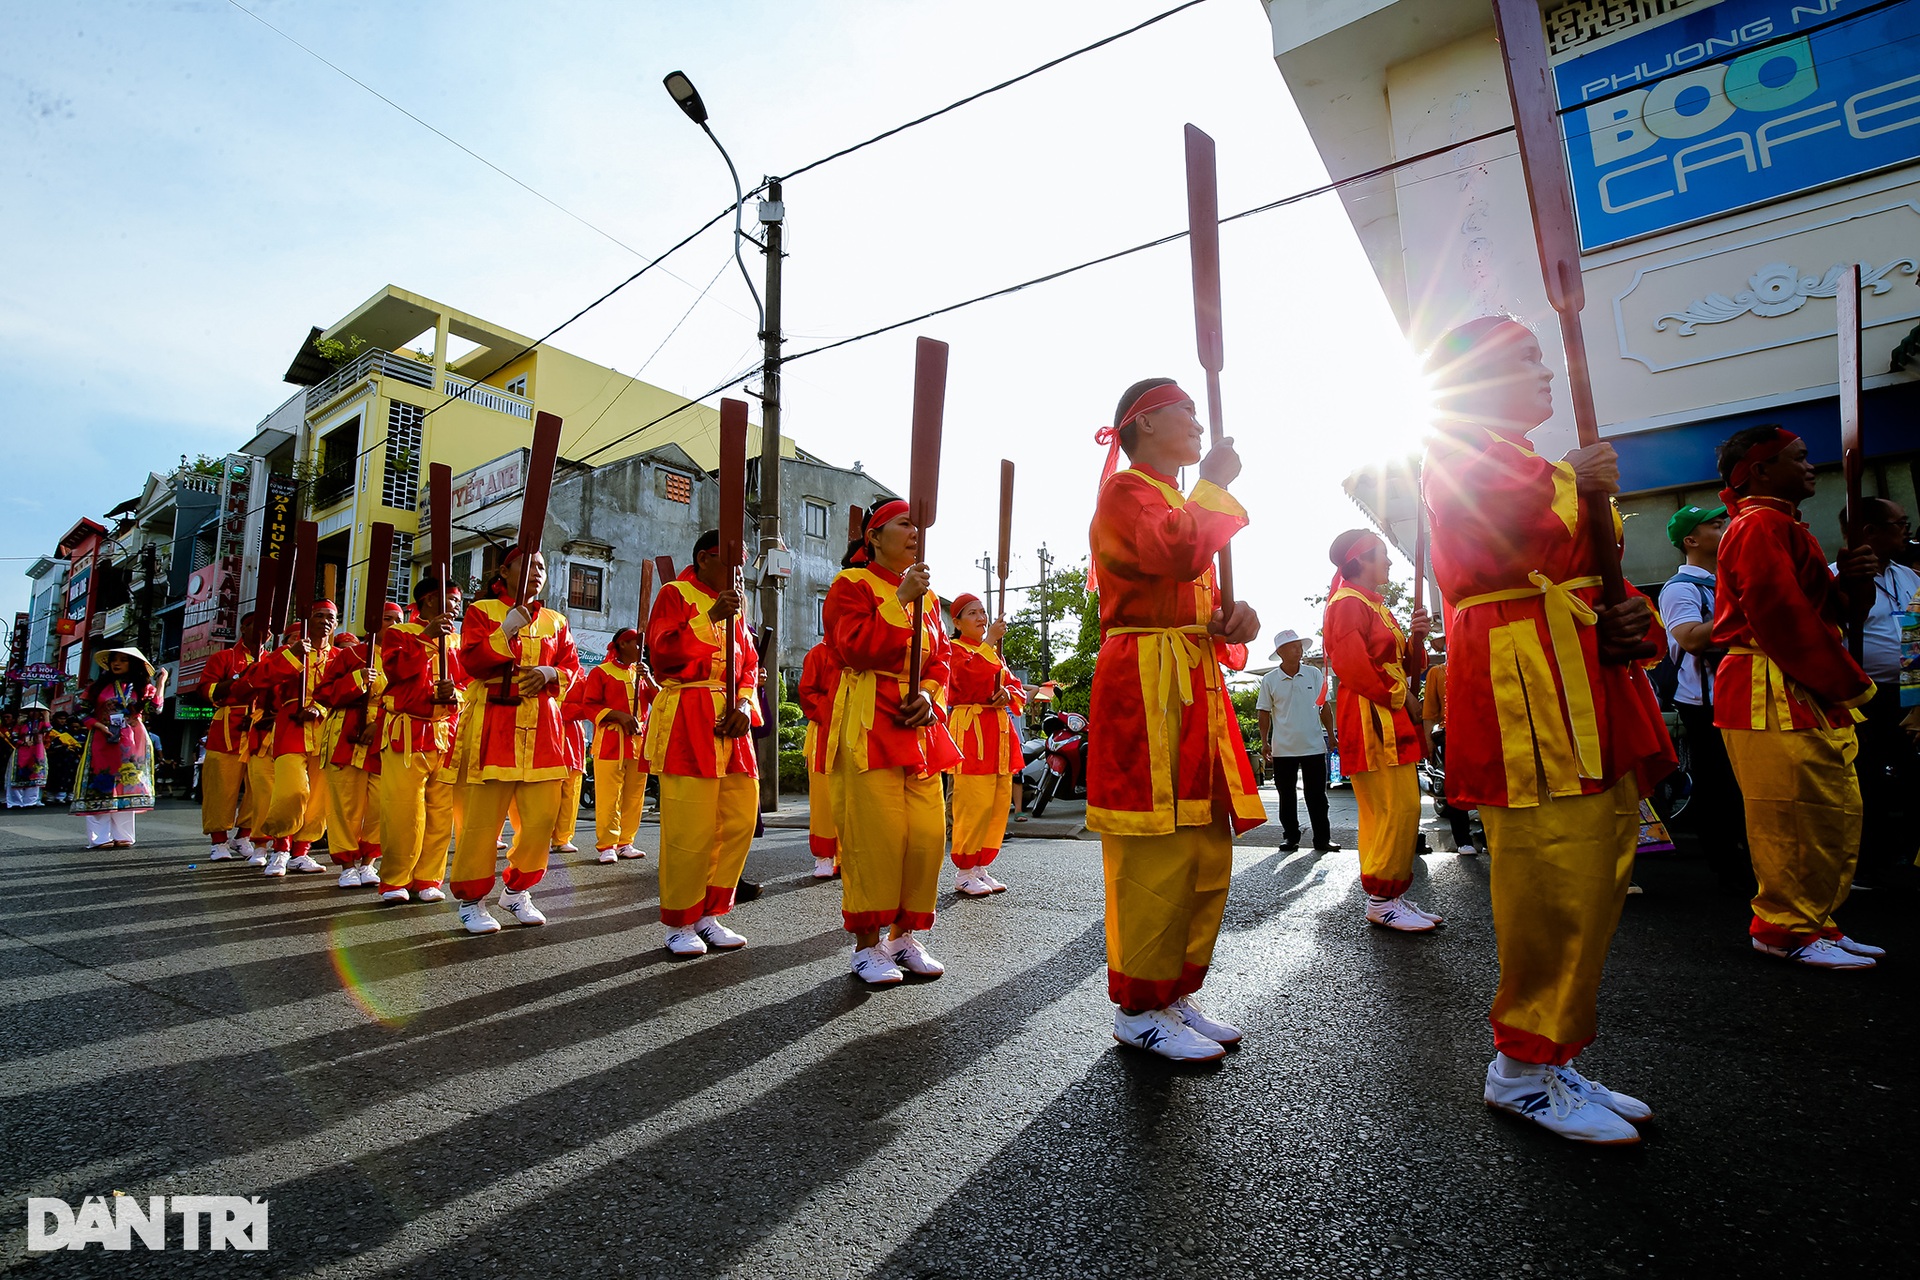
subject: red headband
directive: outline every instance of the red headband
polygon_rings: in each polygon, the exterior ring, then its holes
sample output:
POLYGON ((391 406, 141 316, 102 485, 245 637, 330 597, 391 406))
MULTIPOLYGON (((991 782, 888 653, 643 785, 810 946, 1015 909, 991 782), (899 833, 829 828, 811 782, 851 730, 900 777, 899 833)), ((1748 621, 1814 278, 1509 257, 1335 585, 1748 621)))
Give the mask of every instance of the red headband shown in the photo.
POLYGON ((981 604, 985 607, 979 596, 968 593, 957 597, 951 602, 950 613, 953 619, 957 622, 961 614, 969 604, 981 604))
POLYGON ((871 557, 865 542, 867 536, 886 524, 909 514, 910 507, 907 501, 897 498, 888 501, 873 509, 867 516, 860 543, 850 554, 850 564, 857 566, 871 563, 871 557))
POLYGON ((1801 438, 1784 428, 1776 428, 1776 435, 1771 439, 1754 443, 1734 466, 1729 479, 1729 487, 1738 490, 1748 482, 1751 466, 1775 459, 1789 444, 1801 438))
POLYGON ((384 604, 382 611, 383 618, 400 618, 404 616, 404 612, 399 604, 395 602, 389 601, 384 604))
MULTIPOLYGON (((1120 431, 1144 414, 1190 401, 1191 397, 1175 383, 1167 383, 1144 390, 1124 411, 1115 425, 1096 429, 1094 441, 1108 448, 1096 493, 1100 491, 1117 470, 1121 452, 1120 431)), ((1087 579, 1087 590, 1097 591, 1097 574, 1090 558, 1087 579)))
POLYGON ((640 637, 638 630, 630 627, 620 629, 615 633, 609 646, 610 650, 615 649, 623 638, 632 637, 637 641, 640 637))
POLYGON ((322 599, 313 602, 308 608, 308 617, 322 611, 330 612, 338 616, 337 606, 330 600, 322 599))

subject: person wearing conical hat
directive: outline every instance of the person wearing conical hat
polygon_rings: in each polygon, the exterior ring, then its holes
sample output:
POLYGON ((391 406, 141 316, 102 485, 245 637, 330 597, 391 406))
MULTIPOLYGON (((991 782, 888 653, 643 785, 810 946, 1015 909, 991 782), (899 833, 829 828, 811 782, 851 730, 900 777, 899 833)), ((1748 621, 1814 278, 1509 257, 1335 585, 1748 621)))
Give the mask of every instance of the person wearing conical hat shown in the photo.
POLYGON ((623 628, 614 635, 607 657, 570 691, 564 712, 573 721, 591 721, 595 727, 592 755, 597 859, 604 864, 646 856, 633 843, 640 829, 646 792, 645 719, 655 690, 640 651, 641 637, 636 628, 623 628))
MULTIPOLYGON (((377 864, 382 852, 378 781, 382 764, 379 717, 384 678, 378 659, 377 635, 363 643, 346 631, 336 632, 317 694, 317 701, 329 709, 327 756, 323 774, 326 793, 328 846, 332 861, 341 868, 337 884, 342 888, 373 887, 381 883, 377 864)), ((382 609, 382 627, 399 624, 404 616, 399 604, 388 600, 382 609)))
POLYGON ((839 661, 824 640, 807 651, 795 696, 806 722, 803 750, 809 774, 808 811, 809 850, 814 859, 814 879, 830 879, 840 874, 838 829, 834 819, 825 749, 840 672, 839 661))
POLYGON ((1359 854, 1368 923, 1401 932, 1430 932, 1444 920, 1403 897, 1410 886, 1423 808, 1415 768, 1423 753, 1419 729, 1412 716, 1411 686, 1424 666, 1428 615, 1418 608, 1404 629, 1383 601, 1391 568, 1384 540, 1367 530, 1349 530, 1336 537, 1328 553, 1336 569, 1324 615, 1323 642, 1328 667, 1338 682, 1336 721, 1342 770, 1353 783, 1359 808, 1359 854))
POLYGON ((339 614, 333 601, 321 599, 310 605, 306 619, 291 629, 287 643, 258 659, 236 682, 235 693, 266 696, 272 707, 272 720, 266 741, 255 748, 270 758, 270 797, 254 831, 272 843, 262 874, 271 877, 323 873, 326 868, 310 855, 311 846, 326 832, 326 795, 323 771, 328 752, 326 729, 328 708, 317 696, 330 655, 331 638, 339 614))
POLYGON ((953 600, 950 612, 955 628, 949 651, 949 729, 962 756, 953 773, 951 860, 957 871, 956 890, 964 896, 978 898, 1006 891, 1006 887, 989 873, 1005 837, 1012 796, 1012 776, 1020 767, 1022 753, 1006 711, 1021 712, 1025 704, 1024 688, 1007 668, 996 647, 1005 633, 1005 622, 990 620, 981 598, 965 593, 953 600))
POLYGON ((135 842, 135 816, 152 808, 154 800, 154 752, 145 721, 164 705, 166 672, 156 675, 150 662, 138 649, 129 647, 102 651, 93 657, 99 672, 78 701, 76 711, 86 735, 76 774, 75 790, 69 811, 86 819, 88 849, 131 847, 135 842))
POLYGON ((265 621, 261 613, 250 611, 239 620, 240 635, 234 644, 211 655, 203 666, 195 696, 214 709, 205 740, 201 776, 203 831, 210 841, 209 862, 253 856, 254 797, 246 786, 252 711, 251 701, 234 693, 235 681, 256 661, 265 637, 265 621))
POLYGON ((18 719, 9 732, 12 751, 6 767, 6 807, 38 807, 41 803, 41 791, 49 774, 46 744, 49 722, 46 704, 36 696, 28 701, 20 710, 18 719))

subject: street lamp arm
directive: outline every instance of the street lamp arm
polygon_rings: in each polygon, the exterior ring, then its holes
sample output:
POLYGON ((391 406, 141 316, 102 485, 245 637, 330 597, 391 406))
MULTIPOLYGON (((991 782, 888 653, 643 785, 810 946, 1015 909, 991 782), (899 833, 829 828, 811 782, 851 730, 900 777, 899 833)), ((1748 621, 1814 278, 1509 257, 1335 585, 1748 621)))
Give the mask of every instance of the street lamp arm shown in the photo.
POLYGON ((765 308, 760 295, 745 265, 739 242, 746 237, 742 223, 742 213, 745 197, 736 168, 729 154, 707 123, 703 119, 697 122, 719 151, 729 170, 736 192, 736 203, 733 210, 735 226, 733 250, 736 263, 754 301, 759 315, 759 335, 764 336, 766 328, 765 308))

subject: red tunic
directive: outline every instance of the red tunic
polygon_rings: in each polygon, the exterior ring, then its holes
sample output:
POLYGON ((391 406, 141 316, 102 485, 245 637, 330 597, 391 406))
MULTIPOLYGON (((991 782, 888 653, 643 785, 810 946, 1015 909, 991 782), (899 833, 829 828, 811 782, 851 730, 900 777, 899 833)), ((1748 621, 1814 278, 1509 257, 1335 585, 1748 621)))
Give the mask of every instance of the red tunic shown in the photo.
POLYGON ((961 637, 950 641, 951 674, 948 685, 949 727, 962 756, 957 772, 964 774, 1002 775, 1014 773, 1021 765, 1021 748, 1014 736, 1006 708, 991 705, 996 692, 1006 690, 1015 714, 1025 709, 1024 689, 990 644, 975 645, 961 637))
POLYGON ((262 656, 236 681, 234 693, 266 699, 271 709, 271 718, 257 726, 253 752, 265 750, 273 756, 321 753, 325 740, 325 716, 301 722, 294 714, 302 708, 326 710, 315 698, 329 655, 325 652, 309 652, 304 660, 293 653, 290 647, 282 647, 262 656))
POLYGON ((370 673, 367 664, 367 646, 357 639, 332 647, 315 696, 318 703, 333 710, 329 735, 333 740, 327 761, 334 766, 358 768, 378 774, 380 755, 377 697, 382 683, 377 665, 370 673), (363 744, 359 740, 372 712, 374 730, 363 744))
MULTIPOLYGON (((713 778, 736 772, 757 778, 757 764, 750 734, 722 740, 715 732, 725 698, 725 654, 722 631, 710 616, 718 597, 702 583, 691 565, 657 594, 647 620, 647 656, 660 692, 653 698, 645 743, 646 766, 654 773, 713 778)), ((754 725, 761 722, 756 699, 750 698, 759 678, 758 660, 745 618, 736 613, 728 630, 733 644, 737 692, 750 701, 749 718, 754 725)))
MULTIPOLYGON (((415 622, 385 625, 379 636, 379 666, 383 677, 381 738, 384 748, 405 753, 447 754, 453 749, 460 715, 459 704, 436 704, 433 699, 435 685, 440 679, 438 638, 427 635, 423 624, 415 622)), ((460 661, 457 637, 449 637, 447 662, 455 689, 465 691, 472 682, 460 661)))
MULTIPOLYGON (((1455 806, 1531 807, 1539 803, 1537 755, 1552 796, 1598 794, 1631 772, 1645 794, 1676 762, 1654 692, 1641 668, 1599 661, 1594 608, 1600 597, 1598 565, 1581 517, 1571 465, 1545 461, 1525 441, 1480 427, 1452 424, 1431 443, 1423 468, 1423 497, 1430 515, 1432 570, 1449 607, 1447 795, 1455 806)), ((1664 653, 1666 636, 1656 616, 1647 634, 1664 653)))
POLYGON ((592 752, 593 759, 636 760, 645 769, 645 727, 653 691, 647 682, 637 680, 637 665, 625 664, 610 658, 597 666, 570 691, 563 711, 569 720, 591 720, 597 727, 592 752), (616 725, 603 722, 608 711, 620 711, 635 715, 641 722, 640 733, 631 734, 616 725), (641 689, 636 697, 636 682, 641 689))
POLYGON ((840 678, 839 660, 829 645, 822 641, 811 648, 806 655, 796 693, 797 701, 807 721, 804 750, 810 772, 821 773, 828 772, 828 763, 824 758, 833 705, 840 678))
POLYGON ((1843 602, 1819 545, 1792 505, 1776 498, 1739 499, 1719 546, 1712 644, 1729 650, 1717 667, 1714 684, 1714 723, 1724 729, 1759 730, 1767 728, 1769 699, 1774 703, 1776 729, 1847 728, 1859 718, 1853 709, 1871 698, 1876 689, 1841 640, 1843 602))
POLYGON ((255 656, 242 642, 212 654, 203 667, 197 694, 216 709, 209 726, 204 748, 211 753, 240 754, 247 750, 249 743, 249 727, 254 707, 252 701, 234 693, 234 682, 255 662, 255 656))
POLYGON ((961 760, 945 721, 944 704, 950 668, 948 642, 939 623, 941 612, 937 597, 929 590, 923 599, 920 689, 934 702, 938 715, 934 724, 914 730, 898 723, 902 705, 906 699, 913 634, 912 611, 897 598, 902 575, 875 564, 841 570, 830 585, 824 606, 826 639, 841 668, 822 760, 836 765, 841 742, 850 743, 856 770, 900 767, 924 778, 948 770, 961 760))
POLYGON ((473 680, 485 683, 484 690, 468 694, 474 714, 463 718, 459 743, 461 773, 470 781, 544 781, 566 778, 576 762, 577 746, 570 751, 560 709, 566 691, 580 675, 574 643, 564 615, 540 605, 529 624, 509 643, 502 627, 512 605, 503 599, 477 599, 466 607, 461 626, 460 662, 473 680), (500 677, 511 674, 516 665, 526 668, 545 666, 555 668, 559 678, 538 694, 514 699, 510 686, 503 693, 500 677))
POLYGON ((1333 595, 1324 613, 1323 636, 1327 664, 1338 680, 1336 724, 1342 772, 1352 774, 1417 762, 1424 753, 1419 732, 1406 706, 1409 678, 1424 667, 1424 653, 1416 651, 1409 655, 1406 636, 1379 596, 1348 583, 1333 595))
POLYGON ((1090 545, 1098 581, 1102 640, 1091 695, 1087 826, 1106 835, 1164 835, 1179 827, 1210 825, 1216 798, 1224 794, 1233 831, 1242 833, 1265 822, 1265 812, 1221 670, 1245 667, 1246 646, 1222 644, 1207 634, 1208 621, 1219 603, 1211 561, 1247 522, 1244 510, 1226 491, 1203 479, 1184 497, 1169 478, 1137 466, 1111 476, 1101 489, 1090 531, 1090 545))

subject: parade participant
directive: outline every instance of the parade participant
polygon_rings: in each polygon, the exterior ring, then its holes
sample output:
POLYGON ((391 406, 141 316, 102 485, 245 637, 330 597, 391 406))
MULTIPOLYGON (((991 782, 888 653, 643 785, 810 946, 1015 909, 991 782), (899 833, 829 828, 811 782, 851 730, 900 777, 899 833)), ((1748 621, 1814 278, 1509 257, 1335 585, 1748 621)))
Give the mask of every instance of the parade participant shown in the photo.
POLYGON ((1443 399, 1422 472, 1435 580, 1454 611, 1449 637, 1447 796, 1453 806, 1479 806, 1491 858, 1491 898, 1501 975, 1490 1015, 1497 1053, 1487 1071, 1484 1100, 1570 1139, 1607 1144, 1635 1142, 1649 1107, 1583 1077, 1570 1063, 1595 1038, 1598 987, 1606 954, 1625 899, 1639 830, 1639 798, 1673 767, 1674 757, 1652 688, 1634 662, 1637 647, 1665 640, 1647 600, 1635 592, 1613 607, 1600 603, 1600 568, 1580 495, 1609 495, 1619 487, 1614 450, 1606 443, 1580 448, 1556 464, 1534 453, 1527 435, 1552 414, 1551 377, 1532 332, 1506 316, 1462 325, 1442 338, 1428 362, 1443 399))
POLYGON ((749 731, 759 717, 753 690, 758 677, 757 657, 742 609, 737 566, 723 563, 718 531, 708 530, 694 543, 692 564, 657 593, 648 617, 646 651, 658 689, 649 714, 645 744, 647 767, 660 781, 659 891, 666 950, 679 957, 742 947, 748 940, 719 919, 731 912, 758 816, 757 763, 749 731), (727 707, 725 676, 727 643, 732 644, 736 702, 727 707))
POLYGON ((981 897, 1005 891, 1006 887, 989 873, 1006 834, 1012 793, 1011 776, 1022 765, 1020 745, 1012 734, 1005 709, 1022 710, 1025 702, 1024 688, 1007 668, 996 648, 1005 633, 1004 621, 989 621, 985 605, 976 595, 963 594, 951 603, 955 632, 950 644, 948 694, 950 732, 962 756, 953 774, 951 859, 958 872, 955 889, 964 896, 981 897))
POLYGON ((316 699, 331 652, 331 636, 339 614, 331 600, 317 600, 284 646, 260 657, 235 682, 235 693, 244 696, 263 695, 273 705, 268 740, 251 748, 270 760, 268 779, 270 794, 263 809, 256 807, 256 833, 272 843, 262 874, 275 878, 289 873, 321 873, 325 869, 308 851, 326 830, 326 790, 322 772, 329 752, 326 729, 327 707, 316 699))
POLYGON ((813 873, 815 879, 829 879, 840 873, 838 829, 834 821, 832 795, 825 751, 840 671, 839 660, 824 641, 813 646, 806 655, 795 696, 807 722, 803 749, 809 776, 808 815, 809 849, 815 862, 813 873))
POLYGON ((1383 602, 1391 571, 1386 543, 1367 530, 1350 530, 1336 537, 1328 552, 1336 568, 1322 627, 1327 664, 1338 683, 1336 718, 1342 770, 1353 785, 1357 799, 1361 874, 1368 923, 1403 932, 1429 932, 1444 920, 1403 897, 1410 884, 1423 811, 1415 766, 1424 754, 1410 686, 1425 666, 1426 610, 1416 608, 1405 631, 1383 602))
POLYGON ((252 857, 253 798, 246 787, 252 705, 248 699, 234 695, 234 683, 255 661, 265 637, 265 620, 256 610, 241 617, 237 642, 210 655, 202 670, 196 696, 214 708, 204 745, 205 754, 201 774, 201 801, 203 830, 210 842, 209 861, 227 860, 236 856, 252 857))
POLYGON ((18 719, 8 733, 12 751, 6 767, 6 804, 8 808, 40 807, 41 793, 48 775, 47 737, 49 730, 47 706, 35 696, 21 708, 18 719))
POLYGON ((563 734, 568 756, 568 773, 565 779, 550 838, 550 853, 575 853, 579 851, 573 837, 577 830, 588 750, 583 740, 583 726, 577 718, 563 711, 563 734))
POLYGON ((644 747, 645 718, 654 690, 640 655, 641 635, 635 628, 624 628, 614 635, 607 659, 595 667, 569 694, 563 712, 571 721, 590 720, 596 727, 592 753, 595 788, 595 821, 598 862, 607 863, 646 856, 633 843, 642 823, 647 777, 644 747))
POLYGON ((944 800, 939 774, 961 760, 939 709, 949 674, 948 646, 926 566, 917 562, 918 535, 905 500, 893 499, 867 513, 861 531, 827 593, 823 610, 826 640, 842 666, 825 747, 843 875, 843 924, 855 939, 851 971, 871 986, 894 985, 904 980, 903 969, 935 979, 945 971, 914 933, 932 928, 946 838, 944 800), (919 688, 907 689, 916 600, 921 603, 922 661, 919 688))
MULTIPOLYGON (((457 785, 451 758, 461 717, 460 692, 470 684, 452 638, 460 599, 457 588, 443 594, 436 578, 424 574, 415 587, 416 620, 384 626, 379 634, 379 664, 383 679, 379 733, 382 752, 378 791, 383 851, 378 872, 381 899, 393 903, 442 901, 451 837, 462 826, 464 786, 457 785), (447 669, 440 666, 444 648, 447 669)), ((484 704, 470 714, 484 714, 484 704)))
POLYGON ((137 648, 118 648, 97 653, 93 659, 101 671, 78 701, 76 710, 86 735, 78 765, 70 811, 86 818, 88 849, 131 847, 135 843, 136 815, 154 807, 154 753, 145 721, 165 704, 166 672, 159 672, 157 684, 153 667, 137 648))
MULTIPOLYGON (((330 710, 327 755, 322 777, 326 788, 328 847, 333 862, 341 868, 338 887, 376 886, 381 882, 377 864, 382 852, 378 782, 382 761, 379 720, 380 698, 384 682, 376 656, 370 661, 368 646, 345 632, 337 633, 315 699, 330 710)), ((383 626, 398 624, 404 616, 398 604, 388 601, 382 609, 383 626)))
POLYGON ((541 926, 547 919, 532 902, 531 889, 544 876, 566 779, 573 766, 561 711, 562 698, 580 672, 567 618, 540 602, 547 573, 543 555, 533 552, 527 565, 525 603, 515 598, 525 553, 516 547, 502 562, 485 593, 466 608, 462 621, 459 660, 471 679, 481 683, 460 726, 459 752, 466 757, 467 793, 453 860, 452 886, 462 926, 471 934, 496 933, 501 927, 484 902, 494 883, 496 841, 511 808, 519 812, 499 902, 522 925, 541 926))
POLYGON ((1817 541, 1799 517, 1799 505, 1815 494, 1815 474, 1803 439, 1771 424, 1739 431, 1719 448, 1719 468, 1727 486, 1721 495, 1732 518, 1720 541, 1713 643, 1725 649, 1714 681, 1714 714, 1743 797, 1749 848, 1757 884, 1749 930, 1753 949, 1815 968, 1845 970, 1870 969, 1885 951, 1847 938, 1833 917, 1848 896, 1861 836, 1862 802, 1855 771, 1857 709, 1875 696, 1874 682, 1849 653, 1840 628, 1850 609, 1864 615, 1874 592, 1878 559, 1867 545, 1841 551, 1838 578, 1829 570, 1817 541))
POLYGON ((1225 611, 1214 580, 1213 558, 1248 521, 1243 507, 1226 492, 1242 465, 1229 439, 1202 453, 1205 434, 1190 397, 1168 378, 1137 382, 1122 396, 1112 423, 1095 437, 1109 449, 1090 532, 1093 578, 1098 587, 1101 635, 1088 718, 1100 728, 1089 744, 1087 826, 1101 834, 1105 880, 1109 996, 1117 1006, 1114 1039, 1177 1060, 1211 1060, 1242 1038, 1238 1029, 1203 1014, 1193 1000, 1210 966, 1232 873, 1232 837, 1265 821, 1265 812, 1221 670, 1244 668, 1247 643, 1259 633, 1258 617, 1244 601, 1225 611), (1173 476, 1197 462, 1200 475, 1190 495, 1180 494, 1173 476), (1132 465, 1115 473, 1123 451, 1132 465))

